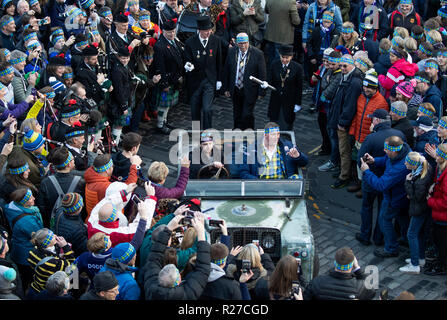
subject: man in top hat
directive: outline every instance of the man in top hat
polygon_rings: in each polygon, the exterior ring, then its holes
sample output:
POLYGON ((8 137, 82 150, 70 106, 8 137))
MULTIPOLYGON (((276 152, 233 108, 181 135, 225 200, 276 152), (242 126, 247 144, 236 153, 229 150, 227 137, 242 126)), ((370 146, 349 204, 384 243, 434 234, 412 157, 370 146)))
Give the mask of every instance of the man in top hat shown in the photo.
POLYGON ((87 152, 83 150, 83 146, 85 141, 85 128, 80 126, 74 126, 67 129, 65 135, 65 145, 71 153, 74 159, 75 168, 77 172, 74 172, 74 174, 83 176, 84 171, 89 167, 93 165, 93 162, 97 154, 93 152, 94 142, 93 138, 91 142, 87 147, 87 152))
POLYGON ((303 69, 301 65, 294 61, 292 61, 293 53, 293 46, 289 45, 282 45, 279 51, 280 55, 280 59, 273 62, 270 68, 268 83, 277 89, 276 91, 272 90, 271 93, 268 111, 268 116, 270 121, 279 123, 282 130, 293 130, 293 123, 295 119, 295 111, 299 111, 301 109, 303 74, 303 69))
POLYGON ((255 126, 253 112, 258 96, 265 96, 265 91, 261 89, 259 85, 249 79, 251 75, 263 81, 266 79, 266 67, 263 53, 255 47, 250 45, 247 33, 239 33, 236 38, 237 46, 229 48, 224 70, 223 89, 226 97, 232 97, 233 103, 233 111, 234 127, 243 130, 250 128, 254 130, 255 126))
POLYGON ((48 126, 47 133, 47 137, 52 140, 58 141, 62 143, 65 141, 65 135, 68 129, 74 126, 80 119, 81 108, 75 99, 70 99, 68 103, 63 108, 61 112, 59 121, 56 122, 48 126))
POLYGON ((113 52, 117 52, 119 47, 130 47, 134 48, 140 44, 140 40, 134 38, 134 36, 129 32, 128 27, 129 20, 127 16, 121 13, 113 19, 115 25, 115 29, 112 33, 110 39, 110 44, 107 49, 109 54, 110 50, 113 52))
POLYGON ((190 102, 192 121, 198 121, 202 120, 202 128, 207 129, 212 127, 212 104, 214 97, 215 90, 220 90, 222 85, 221 80, 221 69, 222 59, 220 38, 212 34, 213 24, 208 16, 202 16, 197 19, 198 30, 198 34, 189 38, 185 44, 185 66, 187 81, 188 98, 190 102))
POLYGON ((99 105, 104 98, 104 93, 102 90, 101 85, 105 80, 104 74, 98 72, 97 68, 98 56, 98 49, 94 45, 90 44, 82 51, 84 59, 78 68, 76 72, 76 79, 85 86, 86 93, 86 97, 95 101, 99 105))
POLYGON ((184 76, 184 71, 183 69, 184 63, 183 59, 184 47, 182 43, 175 39, 176 33, 176 24, 175 20, 168 20, 162 24, 162 34, 154 46, 154 54, 155 74, 160 74, 161 78, 156 87, 156 105, 158 109, 157 118, 158 116, 157 127, 162 134, 167 134, 171 131, 166 125, 166 121, 169 108, 178 103, 179 90, 183 82, 184 76))

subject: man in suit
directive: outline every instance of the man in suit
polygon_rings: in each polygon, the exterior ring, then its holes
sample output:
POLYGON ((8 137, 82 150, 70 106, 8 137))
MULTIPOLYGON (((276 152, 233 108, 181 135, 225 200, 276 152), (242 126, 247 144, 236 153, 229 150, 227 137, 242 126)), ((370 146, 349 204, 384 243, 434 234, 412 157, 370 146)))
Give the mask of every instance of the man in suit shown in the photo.
POLYGON ((123 14, 118 14, 114 19, 115 29, 112 33, 110 39, 110 45, 107 49, 109 54, 110 52, 114 53, 118 52, 118 47, 130 47, 134 48, 140 44, 140 40, 134 38, 128 30, 128 17, 123 14))
POLYGON ((161 79, 156 88, 156 105, 158 109, 157 116, 158 118, 157 127, 159 131, 164 134, 169 134, 170 130, 166 124, 167 115, 170 107, 178 103, 179 90, 183 82, 183 57, 184 47, 182 43, 175 39, 176 33, 176 22, 173 20, 168 20, 162 24, 162 34, 154 46, 154 52, 155 74, 161 74, 161 79))
POLYGON ((295 119, 295 111, 299 111, 301 108, 303 76, 303 69, 301 65, 294 61, 292 61, 293 53, 293 46, 289 45, 284 45, 279 48, 280 55, 280 59, 273 62, 270 69, 268 83, 275 87, 277 91, 272 91, 269 104, 268 115, 271 122, 279 122, 282 131, 293 130, 293 123, 295 119))
POLYGON ((199 121, 203 119, 202 127, 204 129, 212 128, 212 105, 215 90, 220 90, 222 83, 220 79, 221 75, 221 40, 211 32, 213 25, 208 16, 202 16, 197 19, 199 33, 186 41, 185 46, 185 66, 187 81, 188 96, 190 100, 191 114, 193 121, 199 121), (203 111, 203 118, 201 115, 203 111))
POLYGON ((239 33, 236 38, 237 47, 231 47, 225 63, 223 84, 223 88, 226 97, 233 97, 233 108, 234 128, 244 130, 249 128, 253 129, 255 128, 253 111, 258 97, 266 95, 255 82, 249 80, 251 75, 263 81, 266 79, 266 67, 263 52, 249 44, 249 36, 245 33, 239 33))

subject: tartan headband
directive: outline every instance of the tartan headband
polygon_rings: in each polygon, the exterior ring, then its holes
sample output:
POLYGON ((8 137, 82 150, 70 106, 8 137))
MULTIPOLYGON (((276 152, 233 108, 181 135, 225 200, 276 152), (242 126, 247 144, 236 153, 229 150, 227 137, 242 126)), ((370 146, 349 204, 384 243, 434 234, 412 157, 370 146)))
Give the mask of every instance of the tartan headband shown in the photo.
POLYGON ((33 33, 30 33, 23 38, 25 42, 26 42, 32 39, 36 39, 37 41, 37 34, 35 32, 31 32, 33 33))
POLYGON ((74 75, 71 71, 70 73, 64 73, 63 75, 63 79, 71 79, 75 76, 74 75))
POLYGON ((419 76, 415 76, 414 78, 415 80, 429 84, 430 84, 430 81, 424 78, 419 76))
POLYGON ((135 5, 139 5, 139 1, 132 0, 128 2, 128 7, 135 5))
POLYGON ((12 53, 11 52, 11 51, 5 48, 4 49, 4 55, 7 56, 12 53))
POLYGON ((116 218, 118 214, 116 207, 113 204, 113 207, 111 215, 105 220, 102 221, 107 223, 115 221, 116 218))
POLYGON ((14 22, 14 19, 11 17, 10 17, 4 21, 0 24, 1 29, 2 28, 12 22, 14 22))
POLYGON ((150 20, 150 16, 148 15, 142 15, 137 19, 140 21, 146 20, 150 20))
POLYGON ((103 18, 104 18, 110 15, 112 15, 112 12, 110 11, 105 11, 100 14, 103 18))
POLYGON ((249 37, 247 36, 239 36, 237 37, 236 38, 236 43, 240 43, 249 42, 249 37))
POLYGON ((111 158, 110 161, 106 164, 103 166, 98 168, 94 167, 93 167, 96 172, 99 173, 104 172, 110 169, 113 165, 113 161, 111 158))
POLYGON ((32 193, 30 189, 27 189, 27 191, 22 200, 21 199, 18 203, 23 206, 24 205, 29 201, 32 195, 32 193))
POLYGON ((83 206, 83 200, 82 196, 79 196, 79 201, 78 199, 77 203, 70 207, 63 207, 63 211, 66 213, 74 213, 81 209, 83 206))
POLYGON ((361 65, 366 68, 369 68, 367 64, 363 60, 359 59, 355 60, 355 62, 359 63, 361 65))
POLYGON ((342 27, 342 33, 353 33, 354 31, 354 29, 350 27, 342 27))
POLYGON ((426 34, 426 39, 429 43, 433 45, 434 44, 437 42, 429 35, 429 33, 426 34))
POLYGON ((422 105, 420 105, 418 109, 419 112, 421 112, 426 115, 430 117, 433 117, 434 113, 433 111, 429 110, 422 105))
POLYGON ((47 235, 42 243, 41 247, 46 248, 49 246, 55 235, 53 232, 54 231, 49 230, 47 235))
POLYGON ((109 242, 109 237, 106 235, 104 235, 103 239, 104 243, 104 247, 103 251, 104 253, 107 249, 109 242))
POLYGON ((9 61, 11 65, 16 65, 22 62, 26 61, 26 57, 19 57, 21 58, 11 59, 9 61))
POLYGON ((346 63, 352 65, 354 65, 354 60, 351 58, 342 57, 341 59, 340 57, 340 63, 346 63))
POLYGON ((437 56, 442 56, 447 57, 447 51, 438 51, 437 56))
POLYGON ((59 41, 62 39, 63 40, 65 40, 63 36, 59 35, 58 35, 52 38, 52 40, 53 45, 54 45, 59 41))
POLYGON ((266 134, 274 133, 279 132, 280 132, 280 128, 278 127, 272 127, 270 128, 266 128, 264 132, 266 134))
POLYGON ((24 166, 16 168, 9 168, 9 173, 12 174, 21 174, 28 170, 29 168, 29 166, 27 162, 24 166))
POLYGON ((404 117, 407 115, 407 112, 403 111, 401 111, 392 106, 390 110, 391 111, 395 113, 396 115, 404 117))
POLYGON ((447 129, 447 124, 444 120, 440 119, 442 120, 439 120, 438 125, 438 127, 443 127, 441 128, 447 129))
POLYGON ((439 68, 438 64, 437 64, 433 62, 426 62, 425 64, 425 68, 430 67, 428 68, 432 68, 438 70, 439 70, 439 68))
POLYGON ((55 94, 56 95, 54 91, 51 91, 45 94, 45 95, 47 99, 51 99, 55 98, 55 94))
POLYGON ((400 0, 399 4, 413 5, 411 4, 413 4, 412 0, 400 0))
POLYGON ((429 50, 424 48, 424 47, 421 43, 418 48, 418 50, 427 55, 430 56, 432 55, 432 52, 429 50))
POLYGON ((436 152, 438 156, 446 160, 447 160, 447 154, 443 152, 443 151, 438 148, 437 148, 436 152))
POLYGON ((340 63, 340 59, 342 58, 338 58, 329 56, 328 59, 329 62, 334 63, 340 63))
POLYGON ((211 262, 219 266, 223 265, 226 262, 227 258, 228 257, 226 257, 221 259, 215 260, 217 259, 212 259, 211 262))
POLYGON ((88 40, 84 41, 81 41, 77 43, 76 44, 77 47, 82 47, 80 46, 88 45, 88 40))
POLYGON ((407 155, 405 159, 405 163, 406 162, 410 165, 415 166, 419 166, 421 163, 421 161, 417 161, 410 159, 409 155, 407 155))
POLYGON ((394 152, 397 152, 401 150, 403 146, 404 145, 395 146, 391 146, 385 142, 384 143, 384 149, 394 152))
POLYGON ((9 66, 9 67, 2 71, 0 71, 0 77, 3 76, 9 75, 10 74, 14 72, 14 70, 12 66, 9 66))
POLYGON ((68 155, 67 159, 64 161, 65 162, 59 165, 55 165, 56 168, 58 169, 62 169, 66 167, 74 158, 71 152, 69 150, 68 155))
POLYGON ((52 35, 53 37, 58 35, 63 36, 64 34, 63 30, 60 28, 56 29, 51 33, 51 37, 52 35))
POLYGON ((79 114, 80 114, 81 110, 82 109, 77 109, 73 111, 72 112, 64 113, 61 114, 62 118, 68 118, 73 117, 79 114))
POLYGON ((353 266, 354 261, 351 262, 351 263, 344 265, 342 265, 338 263, 335 261, 334 260, 334 265, 336 269, 342 271, 346 271, 350 270, 353 266))
POLYGON ((411 32, 411 37, 415 39, 415 40, 419 40, 423 38, 424 34, 423 33, 419 34, 418 35, 413 32, 411 32))
POLYGON ((329 21, 333 22, 334 20, 333 16, 328 14, 323 14, 322 19, 324 21, 329 21))
POLYGON ((127 259, 135 254, 135 247, 134 249, 133 245, 129 244, 129 245, 128 249, 124 252, 124 254, 119 257, 118 258, 117 260, 121 262, 123 262, 127 260, 127 259))

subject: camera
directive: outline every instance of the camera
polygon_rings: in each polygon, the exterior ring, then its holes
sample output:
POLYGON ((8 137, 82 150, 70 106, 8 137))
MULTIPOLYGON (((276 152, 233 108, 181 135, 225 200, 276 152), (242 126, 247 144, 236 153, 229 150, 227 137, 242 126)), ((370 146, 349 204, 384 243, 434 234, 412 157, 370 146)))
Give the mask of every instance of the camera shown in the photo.
POLYGON ((191 221, 194 217, 194 212, 190 210, 189 210, 183 213, 184 216, 185 217, 180 220, 180 224, 184 225, 185 226, 191 226, 191 221))
POLYGON ((295 298, 294 294, 300 295, 299 294, 301 290, 302 290, 299 281, 293 281, 292 284, 291 296, 290 298, 291 300, 295 300, 295 298))
POLYGON ((251 268, 251 264, 250 260, 242 260, 242 266, 241 264, 242 273, 247 273, 249 272, 251 268))
POLYGON ((221 220, 215 220, 211 219, 210 221, 209 219, 209 226, 212 227, 220 227, 219 225, 223 223, 223 221, 221 220))

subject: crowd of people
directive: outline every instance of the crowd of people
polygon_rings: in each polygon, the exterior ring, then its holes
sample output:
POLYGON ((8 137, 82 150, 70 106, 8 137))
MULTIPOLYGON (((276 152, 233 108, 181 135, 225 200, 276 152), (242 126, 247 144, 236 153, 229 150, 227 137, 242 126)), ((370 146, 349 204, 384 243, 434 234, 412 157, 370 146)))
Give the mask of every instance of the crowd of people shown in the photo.
POLYGON ((209 244, 207 217, 201 213, 200 199, 182 199, 188 179, 197 176, 202 164, 209 164, 220 172, 226 165, 214 157, 212 136, 202 133, 200 146, 207 160, 198 167, 188 155, 182 159, 178 182, 172 189, 164 186, 169 170, 163 162, 152 162, 146 175, 141 171, 142 159, 137 155, 146 132, 138 126, 143 121, 155 121, 158 134, 169 134, 173 128, 167 122, 169 111, 180 102, 190 105, 191 120, 200 121, 202 130, 212 128, 215 96, 232 99, 234 129, 255 129, 254 105, 271 89, 263 149, 254 151, 265 155, 254 164, 230 168, 231 176, 246 179, 297 179, 297 167, 308 165, 308 157, 279 136, 281 130, 293 130, 295 116, 301 109, 304 82, 314 88, 310 111, 316 111, 323 142, 319 155, 331 157, 319 170, 334 173, 333 189, 345 188, 362 198, 362 228, 355 238, 363 244, 381 246, 373 252, 382 259, 399 255, 399 245, 409 245, 411 255, 401 272, 433 274, 447 274, 447 238, 447 143, 446 91, 447 85, 447 1, 387 0, 317 0, 313 2, 286 0, 169 0, 155 2, 151 0, 5 0, 1 2, 0 35, 0 154, 1 174, 0 298, 36 300, 109 300, 218 299, 231 300, 372 299, 376 292, 365 287, 361 268, 351 248, 343 247, 336 252, 333 270, 306 283, 300 275, 300 264, 292 255, 285 255, 275 264, 261 246, 251 243, 233 248, 224 219, 219 225, 221 236, 218 242, 209 244), (373 206, 377 197, 379 212, 373 233, 373 206), (241 261, 250 261, 250 269, 241 268, 241 261))

